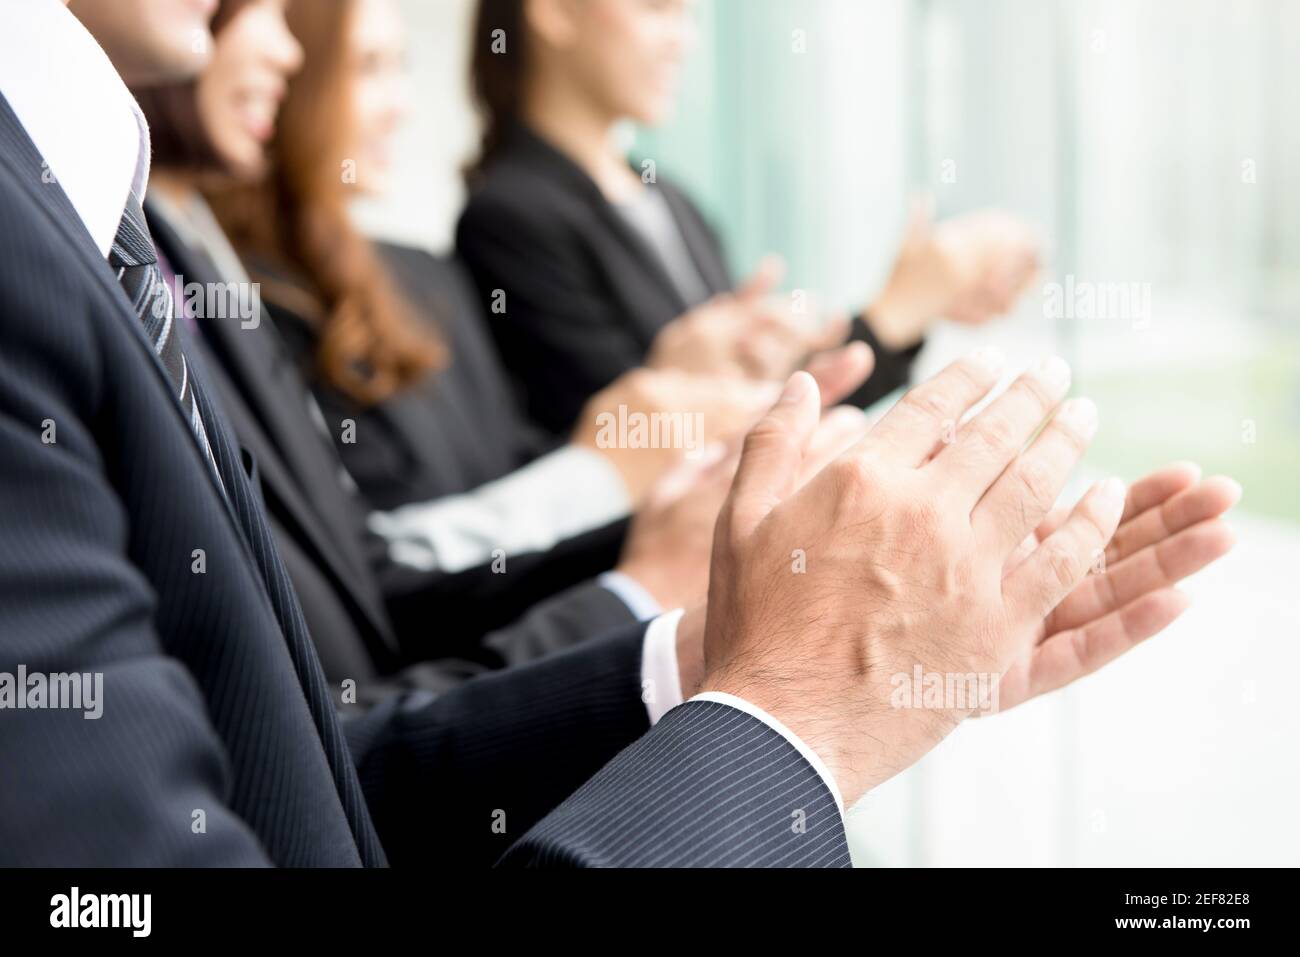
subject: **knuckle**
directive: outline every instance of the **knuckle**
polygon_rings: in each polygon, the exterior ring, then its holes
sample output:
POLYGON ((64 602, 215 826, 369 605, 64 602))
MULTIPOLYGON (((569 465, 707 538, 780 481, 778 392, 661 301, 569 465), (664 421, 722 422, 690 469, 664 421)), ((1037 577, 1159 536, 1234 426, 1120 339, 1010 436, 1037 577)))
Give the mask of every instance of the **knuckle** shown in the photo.
POLYGON ((1058 432, 1061 439, 1076 457, 1082 456, 1089 446, 1089 442, 1083 433, 1076 427, 1054 421, 1053 428, 1058 432))
POLYGON ((905 400, 910 408, 919 415, 928 419, 943 420, 951 417, 950 410, 951 406, 945 394, 934 388, 925 387, 912 390, 907 396, 905 400))
POLYGON ((1042 463, 1031 459, 1021 460, 1017 470, 1017 479, 1025 499, 1040 510, 1045 511, 1050 508, 1056 498, 1056 484, 1053 473, 1042 463))
POLYGON ((985 414, 974 422, 972 431, 979 442, 990 449, 1000 451, 1008 450, 1016 445, 1015 431, 1011 422, 1002 416, 985 414))
POLYGON ((836 460, 827 470, 831 475, 837 493, 837 500, 841 508, 850 512, 856 512, 869 497, 873 495, 879 486, 879 475, 875 464, 869 457, 861 455, 849 455, 836 460))
POLYGON ((1110 531, 1105 524, 1103 519, 1099 514, 1095 506, 1091 505, 1080 510, 1080 515, 1084 524, 1084 537, 1096 543, 1105 543, 1110 536, 1110 531))
POLYGON ((1052 546, 1047 551, 1045 555, 1046 570, 1050 583, 1062 589, 1068 589, 1081 579, 1084 571, 1082 563, 1078 555, 1071 550, 1058 546, 1052 546))
POLYGON ((964 391, 972 392, 981 392, 989 387, 993 374, 988 368, 969 358, 965 358, 951 366, 954 378, 959 381, 964 391))
POLYGON ((1017 383, 1016 388, 1030 399, 1035 406, 1045 412, 1056 405, 1057 399, 1050 391, 1047 385, 1035 376, 1027 375, 1020 378, 1017 383))
POLYGON ((754 425, 746 436, 744 443, 744 450, 746 454, 751 454, 756 451, 782 444, 790 440, 789 432, 783 423, 773 415, 766 415, 754 425))

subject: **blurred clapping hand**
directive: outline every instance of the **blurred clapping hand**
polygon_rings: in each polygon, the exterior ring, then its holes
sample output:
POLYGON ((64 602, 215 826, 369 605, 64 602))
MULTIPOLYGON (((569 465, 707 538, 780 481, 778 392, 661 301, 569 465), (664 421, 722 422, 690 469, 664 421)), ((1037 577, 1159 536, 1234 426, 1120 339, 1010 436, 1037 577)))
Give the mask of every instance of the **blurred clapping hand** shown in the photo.
POLYGON ((868 310, 872 327, 880 341, 891 348, 905 348, 919 342, 935 319, 946 318, 966 325, 978 325, 1010 312, 1035 278, 1040 268, 1040 242, 1031 227, 1010 214, 999 210, 977 211, 934 223, 927 202, 916 203, 900 250, 882 292, 868 310))
MULTIPOLYGON (((657 482, 688 455, 714 443, 724 443, 743 434, 759 420, 781 392, 779 382, 693 373, 672 369, 642 368, 624 375, 591 399, 583 411, 573 437, 573 443, 602 455, 621 475, 634 508, 643 504, 657 482), (610 434, 610 425, 636 419, 653 422, 657 416, 660 422, 676 419, 684 425, 699 424, 689 435, 690 442, 623 442, 621 436, 610 434)), ((837 404, 864 383, 873 368, 874 356, 866 344, 859 342, 811 355, 804 367, 815 378, 827 408, 837 404)))
POLYGON ((665 326, 656 337, 646 363, 649 368, 675 370, 719 377, 782 381, 806 363, 810 355, 842 345, 848 337, 849 319, 841 315, 822 316, 811 298, 780 296, 776 291, 785 275, 785 263, 777 256, 766 257, 748 280, 732 292, 716 296, 665 326))
MULTIPOLYGON (((867 309, 867 319, 880 344, 899 351, 920 343, 935 320, 944 318, 967 325, 979 325, 1010 312, 1039 273, 1041 244, 1031 226, 1001 210, 980 210, 934 223, 927 202, 917 202, 884 289, 867 309)), ((731 293, 717 296, 668 324, 654 340, 646 366, 730 378, 781 380, 806 363, 810 355, 841 345, 848 337, 851 320, 842 313, 824 315, 806 294, 795 297, 776 294, 786 269, 780 257, 768 256, 748 280, 731 293)))
MULTIPOLYGON (((645 504, 633 519, 618 570, 637 581, 665 608, 692 608, 706 601, 714 530, 718 515, 731 489, 741 453, 742 437, 734 436, 731 441, 710 446, 706 453, 686 460, 669 471, 654 485, 645 504)), ((851 406, 840 406, 826 410, 811 437, 796 480, 799 488, 867 434, 871 422, 865 413, 851 406)))

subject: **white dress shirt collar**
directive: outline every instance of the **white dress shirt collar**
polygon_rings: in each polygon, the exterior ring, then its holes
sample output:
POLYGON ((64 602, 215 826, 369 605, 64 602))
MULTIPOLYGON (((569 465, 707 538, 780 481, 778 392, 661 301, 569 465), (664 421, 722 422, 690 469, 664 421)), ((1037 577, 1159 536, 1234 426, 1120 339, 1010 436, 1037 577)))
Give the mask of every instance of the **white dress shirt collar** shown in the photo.
POLYGON ((136 103, 101 47, 60 0, 6 0, 3 28, 0 32, 0 90, 86 227, 95 244, 106 258, 117 232, 130 190, 135 189, 142 198, 147 181, 150 155, 147 128, 136 103))

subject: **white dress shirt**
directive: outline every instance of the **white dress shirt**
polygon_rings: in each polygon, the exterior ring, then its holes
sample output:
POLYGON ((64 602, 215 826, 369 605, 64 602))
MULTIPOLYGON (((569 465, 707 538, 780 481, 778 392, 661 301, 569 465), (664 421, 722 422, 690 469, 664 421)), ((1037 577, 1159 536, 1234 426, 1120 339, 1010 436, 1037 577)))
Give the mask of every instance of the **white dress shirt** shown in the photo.
POLYGON ((108 256, 132 187, 143 188, 147 171, 148 143, 142 144, 137 105, 101 47, 59 0, 7 0, 0 37, 0 90, 48 165, 48 171, 60 185, 103 255, 108 256), (146 162, 141 167, 142 146, 146 162))
MULTIPOLYGON (((648 627, 644 645, 642 675, 643 697, 648 709, 652 726, 669 711, 681 703, 683 698, 676 651, 677 631, 684 614, 681 609, 657 617, 648 627)), ((842 817, 845 811, 842 795, 833 776, 819 755, 781 721, 747 700, 722 692, 703 692, 692 697, 691 701, 711 701, 741 710, 766 724, 785 738, 815 770, 831 792, 842 817)))
MULTIPOLYGON (((106 260, 132 189, 142 198, 147 184, 149 152, 148 131, 136 103, 101 47, 59 0, 4 0, 7 6, 0 36, 0 91, 23 126, 106 260)), ((643 693, 651 725, 683 700, 676 659, 676 637, 681 611, 658 616, 646 629, 642 662, 643 693)), ((842 801, 834 781, 817 755, 776 719, 746 701, 729 695, 703 694, 691 700, 711 700, 745 711, 783 735, 823 778, 843 812, 842 801)), ((625 597, 635 612, 638 600, 625 597)))
POLYGON ((631 505, 623 480, 613 466, 597 452, 568 444, 501 478, 464 494, 372 514, 370 528, 388 542, 391 559, 422 570, 440 569, 452 573, 489 562, 498 548, 507 555, 548 550, 560 542, 626 517, 631 505))

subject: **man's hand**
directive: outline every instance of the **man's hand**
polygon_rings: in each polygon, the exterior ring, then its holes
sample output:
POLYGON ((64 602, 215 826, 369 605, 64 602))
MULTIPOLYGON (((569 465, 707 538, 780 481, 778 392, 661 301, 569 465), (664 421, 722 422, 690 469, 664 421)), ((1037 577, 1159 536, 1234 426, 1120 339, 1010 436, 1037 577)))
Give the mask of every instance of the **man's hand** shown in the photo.
POLYGON ((919 204, 913 211, 904 240, 885 288, 868 310, 874 332, 883 344, 895 349, 908 347, 921 339, 932 322, 942 317, 966 324, 979 324, 1010 311, 1039 270, 1038 243, 1031 230, 1010 215, 996 211, 979 211, 932 224, 928 208, 919 204))
POLYGON ((850 324, 845 316, 830 316, 823 321, 812 304, 804 303, 798 308, 774 295, 785 269, 778 257, 766 258, 752 277, 733 292, 717 296, 665 326, 656 337, 646 363, 650 369, 670 369, 704 375, 763 380, 783 380, 812 354, 844 344, 850 324))
POLYGON ((1004 570, 1021 541, 1043 522, 1096 428, 1088 403, 1073 402, 1056 411, 1069 386, 1068 367, 1054 359, 1026 374, 953 436, 954 424, 990 391, 999 378, 999 361, 984 351, 956 362, 931 381, 912 390, 854 447, 796 492, 799 472, 821 406, 814 380, 801 373, 791 379, 779 403, 751 432, 716 533, 704 646, 705 688, 745 698, 785 722, 824 759, 849 803, 922 757, 980 703, 945 701, 943 707, 894 707, 895 676, 911 676, 918 665, 927 674, 1000 677, 1030 650, 1040 622, 1082 581, 1119 523, 1124 507, 1123 483, 1111 479, 1092 488, 1064 521, 1004 577, 1004 570))
MULTIPOLYGON (((712 447, 706 455, 685 461, 657 483, 646 504, 633 519, 625 549, 617 570, 640 583, 664 609, 689 608, 706 601, 714 529, 720 509, 730 490, 739 459, 739 442, 712 447)), ((862 411, 842 405, 827 412, 814 432, 801 471, 800 483, 807 481, 867 433, 870 421, 862 411)))
MULTIPOLYGON (((717 442, 725 443, 748 430, 774 402, 780 387, 773 383, 699 376, 675 371, 639 369, 626 374, 590 400, 580 418, 573 442, 599 452, 617 469, 635 506, 641 506, 657 481, 690 454, 717 442)), ((859 342, 817 355, 807 365, 830 406, 853 392, 868 377, 875 361, 869 348, 859 342)))
MULTIPOLYGON (((1169 626, 1187 607, 1187 598, 1174 585, 1228 553, 1235 541, 1232 531, 1220 517, 1240 499, 1240 485, 1224 476, 1201 481, 1198 467, 1180 463, 1155 472, 1130 487, 1123 518, 1093 573, 1080 584, 1038 625, 1027 649, 1003 676, 997 692, 999 712, 1066 685, 1094 671, 1169 626)), ((1068 513, 1055 509, 1013 555, 1005 574, 1010 573, 1063 523, 1068 513)))
MULTIPOLYGON (((1221 517, 1241 497, 1240 485, 1224 476, 1199 481, 1200 468, 1186 463, 1163 468, 1133 484, 1128 493, 1123 520, 1105 551, 1106 571, 1088 577, 1038 625, 1032 648, 1003 675, 998 694, 998 709, 1003 711, 1068 684, 1095 671, 1139 643, 1161 632, 1187 608, 1187 598, 1173 585, 1228 553, 1235 539, 1221 517)), ((694 695, 704 677, 703 645, 706 609, 702 603, 684 615, 677 630, 677 656, 684 697, 694 695)), ((1055 509, 1013 555, 1004 576, 1062 524, 1069 511, 1055 509)), ((977 709, 970 717, 980 717, 985 713, 977 709)))
MULTIPOLYGON (((1105 552, 1106 571, 1088 577, 1038 625, 1032 647, 1002 676, 997 699, 999 712, 1060 688, 1095 671, 1139 643, 1161 632, 1187 608, 1187 598, 1173 585, 1228 553, 1235 539, 1220 517, 1237 502, 1241 493, 1239 484, 1223 476, 1201 481, 1199 467, 1179 463, 1157 471, 1135 483, 1129 490, 1123 519, 1105 552)), ((684 698, 694 696, 704 679, 704 641, 706 608, 702 603, 684 614, 677 629, 677 657, 684 698)), ((1069 511, 1055 509, 1013 555, 1004 576, 1062 524, 1069 511)), ((970 717, 983 717, 983 710, 975 710, 970 717)))

